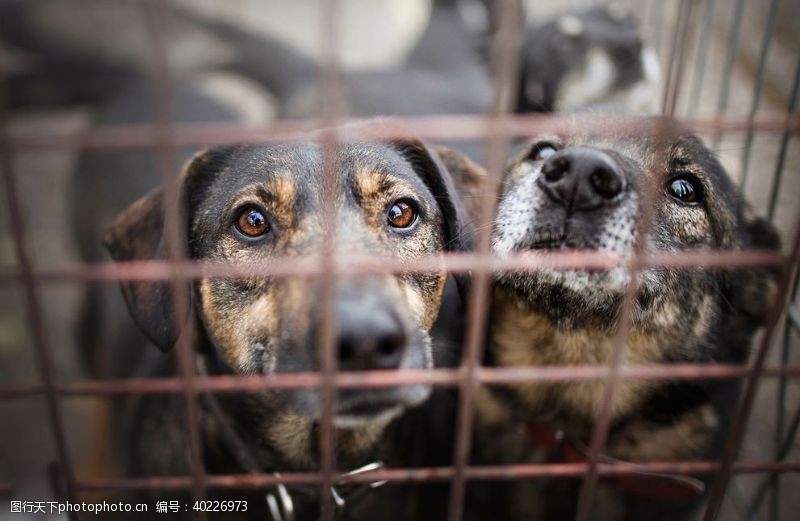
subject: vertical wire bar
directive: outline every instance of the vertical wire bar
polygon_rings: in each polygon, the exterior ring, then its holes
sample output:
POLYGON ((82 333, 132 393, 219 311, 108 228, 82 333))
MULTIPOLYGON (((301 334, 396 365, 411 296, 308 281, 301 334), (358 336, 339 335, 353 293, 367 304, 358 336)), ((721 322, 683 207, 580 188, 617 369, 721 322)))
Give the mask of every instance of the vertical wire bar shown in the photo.
MULTIPOLYGON (((777 209, 779 191, 785 170, 785 163, 787 156, 789 140, 794 138, 787 129, 782 136, 771 189, 768 206, 768 217, 771 221, 774 217, 777 209)), ((798 61, 787 107, 787 120, 793 117, 798 107, 798 95, 800 92, 800 59, 798 61)))
MULTIPOLYGON (((785 435, 782 441, 777 435, 780 442, 776 449, 776 456, 777 460, 782 461, 786 459, 790 451, 795 445, 797 433, 800 428, 800 406, 798 406, 792 419, 789 423, 789 427, 785 431, 785 435)), ((773 473, 769 481, 765 484, 769 489, 771 493, 770 510, 770 519, 775 520, 779 519, 779 508, 780 502, 782 473, 773 473)), ((787 380, 783 378, 780 383, 782 392, 780 398, 781 413, 784 413, 786 397, 787 380)), ((787 340, 782 354, 782 358, 788 365, 789 345, 787 340)), ((784 431, 784 419, 785 415, 781 414, 781 422, 777 430, 776 434, 781 435, 784 431)), ((797 285, 795 283, 795 294, 796 296, 797 285)))
MULTIPOLYGON (((782 136, 768 203, 768 217, 771 222, 774 218, 777 208, 779 191, 782 181, 790 136, 789 132, 785 131, 782 136)), ((776 421, 775 446, 776 455, 780 454, 781 437, 783 433, 788 379, 782 376, 779 381, 778 398, 776 421)), ((770 489, 770 517, 774 520, 778 518, 782 476, 776 472, 764 486, 770 489)), ((792 117, 797 109, 798 95, 800 88, 800 60, 798 60, 795 75, 788 102, 787 111, 787 119, 792 117)), ((784 342, 781 355, 781 362, 784 367, 789 363, 790 334, 793 324, 787 320, 784 342)), ((796 278, 794 284, 790 305, 796 300, 798 293, 798 284, 800 280, 796 278)), ((752 505, 753 511, 757 511, 761 501, 758 494, 752 505)), ((789 432, 788 439, 794 439, 796 424, 789 432)), ((789 307, 790 311, 795 308, 789 307)))
MULTIPOLYGON (((73 462, 70 454, 63 422, 63 416, 55 385, 54 363, 45 328, 44 314, 39 295, 28 243, 26 239, 13 162, 12 150, 7 138, 5 112, 0 108, 0 164, 5 186, 8 212, 16 255, 25 296, 25 309, 32 337, 40 377, 44 387, 48 420, 55 444, 59 466, 64 478, 66 499, 74 504, 77 500, 77 493, 73 462)), ((71 521, 75 521, 82 517, 75 512, 69 512, 68 516, 71 521)))
MULTIPOLYGON (((785 412, 787 384, 787 379, 783 376, 778 383, 775 431, 773 437, 773 458, 778 462, 781 458, 781 450, 783 443, 783 434, 785 431, 785 412)), ((780 477, 777 473, 767 479, 765 484, 768 486, 770 500, 769 505, 770 519, 777 519, 779 508, 780 486, 780 477)), ((788 365, 789 359, 789 351, 792 335, 791 321, 787 320, 784 326, 783 339, 781 351, 781 366, 784 367, 788 365)), ((757 510, 760 501, 754 501, 750 504, 754 511, 757 510)))
POLYGON ((800 211, 795 220, 796 230, 791 252, 787 260, 785 274, 779 286, 779 293, 776 304, 781 306, 776 308, 765 329, 751 366, 751 371, 747 377, 743 396, 737 409, 731 429, 723 450, 720 467, 711 489, 706 510, 703 516, 703 521, 711 521, 715 520, 723 501, 728 483, 732 474, 734 460, 738 454, 758 388, 758 384, 765 365, 767 356, 773 337, 782 315, 779 309, 784 309, 789 293, 789 288, 796 275, 796 271, 800 260, 800 211))
MULTIPOLYGON (((789 428, 785 429, 786 421, 786 392, 788 380, 785 376, 781 376, 778 385, 778 394, 774 436, 773 437, 773 460, 782 461, 788 454, 793 445, 797 430, 800 425, 800 407, 798 407, 793 418, 789 423, 789 428)), ((781 472, 774 472, 764 479, 759 486, 747 511, 747 519, 754 519, 768 491, 770 498, 770 519, 778 519, 781 478, 781 472)), ((798 283, 799 279, 795 278, 794 287, 791 293, 792 297, 787 308, 788 316, 783 331, 783 344, 781 348, 781 366, 786 367, 789 363, 789 350, 792 333, 797 327, 791 319, 792 313, 796 313, 796 309, 792 304, 797 298, 798 283)))
MULTIPOLYGON (((786 130, 781 137, 781 142, 775 164, 775 173, 770 191, 767 215, 770 221, 774 219, 778 204, 778 199, 785 169, 786 157, 789 146, 789 141, 793 136, 786 130)), ((769 507, 770 519, 778 519, 781 490, 781 481, 782 477, 780 473, 774 473, 761 486, 751 504, 749 513, 751 516, 756 514, 768 489, 770 493, 770 502, 769 507)), ((786 413, 786 391, 789 380, 784 376, 778 381, 778 401, 776 414, 775 443, 775 459, 782 459, 787 456, 782 452, 782 438, 784 430, 784 421, 786 413)), ((797 109, 798 95, 800 88, 800 59, 798 61, 786 111, 787 120, 791 118, 797 109)), ((791 336, 792 326, 791 321, 787 321, 781 353, 781 364, 785 367, 789 362, 789 343, 791 336)), ((795 278, 794 287, 791 294, 793 303, 797 298, 798 286, 799 279, 795 278)), ((792 423, 786 440, 792 440, 796 433, 796 425, 792 423)))
POLYGON ((702 24, 703 28, 700 33, 700 38, 697 51, 695 69, 693 73, 693 80, 688 107, 687 115, 692 116, 696 115, 704 79, 705 75, 706 62, 708 57, 710 38, 712 30, 716 0, 707 0, 702 24))
MULTIPOLYGON (((793 446, 800 421, 800 407, 798 407, 788 429, 785 428, 785 413, 788 379, 782 375, 779 380, 778 397, 776 407, 776 424, 773 442, 773 460, 782 461, 793 446)), ((777 519, 782 474, 776 472, 771 474, 761 482, 748 508, 748 519, 754 519, 767 493, 770 495, 770 519, 777 519)), ((797 298, 800 287, 800 280, 796 276, 787 311, 787 319, 784 325, 784 335, 781 353, 781 366, 786 367, 789 363, 791 333, 799 328, 792 316, 798 312, 793 304, 797 298)))
MULTIPOLYGON (((620 307, 616 329, 612 342, 612 348, 608 363, 608 375, 605 381, 601 403, 593 430, 587 456, 588 466, 581 485, 576 510, 576 521, 586 521, 589 517, 598 479, 598 465, 600 456, 606 445, 611 425, 611 418, 615 396, 620 382, 620 371, 627 349, 627 339, 632 327, 632 316, 634 311, 636 296, 640 283, 639 279, 641 271, 646 267, 645 258, 647 252, 645 239, 651 227, 658 194, 657 186, 661 184, 657 178, 648 183, 640 205, 640 214, 637 220, 637 242, 634 253, 626 267, 629 279, 620 307)), ((667 120, 662 120, 656 132, 656 171, 660 177, 666 163, 667 140, 672 131, 667 120)))
MULTIPOLYGON (((491 277, 486 260, 490 252, 490 227, 484 224, 492 222, 495 213, 496 197, 483 198, 480 206, 481 220, 476 230, 475 249, 485 257, 474 270, 468 305, 468 327, 465 339, 465 348, 461 363, 460 372, 458 414, 456 426, 456 438, 453 457, 454 475, 451 481, 448 514, 448 521, 459 521, 463 518, 466 483, 465 472, 471 450, 474 409, 474 397, 477 385, 477 372, 482 362, 491 285, 491 277)), ((523 24, 518 22, 524 12, 521 0, 508 0, 501 5, 498 29, 493 38, 491 50, 492 70, 498 71, 493 82, 493 100, 491 111, 487 116, 486 139, 488 182, 487 193, 497 194, 507 140, 503 133, 497 131, 505 125, 508 113, 516 103, 514 86, 518 84, 520 59, 519 55, 523 24)))
MULTIPOLYGON (((652 225, 653 215, 658 195, 659 180, 653 179, 647 185, 641 205, 641 211, 637 221, 638 239, 633 256, 626 267, 629 280, 620 308, 618 321, 608 362, 609 372, 604 386, 600 409, 591 437, 588 456, 588 467, 581 484, 576 511, 576 521, 586 521, 589 517, 598 479, 598 466, 599 458, 607 443, 610 428, 613 405, 620 379, 619 374, 627 349, 627 339, 632 326, 631 322, 640 281, 639 276, 645 266, 643 261, 646 254, 646 238, 652 225)), ((662 175, 661 169, 666 167, 666 156, 668 138, 673 131, 666 120, 662 120, 657 129, 656 168, 657 175, 662 175)), ((688 29, 694 0, 683 0, 674 34, 674 40, 678 40, 688 29)), ((668 83, 665 89, 665 100, 677 98, 679 86, 677 75, 667 75, 668 83)), ((685 57, 676 53, 678 48, 673 41, 673 53, 669 58, 670 62, 669 69, 674 71, 676 60, 683 62, 685 57)), ((686 46, 680 46, 681 53, 685 52, 686 46)))
MULTIPOLYGON (((729 35, 728 46, 723 69, 719 96, 715 115, 717 119, 721 118, 727 110, 734 64, 737 53, 741 29, 742 16, 744 7, 744 0, 737 0, 733 16, 731 31, 729 35)), ((712 148, 716 150, 719 147, 722 136, 722 130, 715 132, 712 148)))
MULTIPOLYGON (((152 63, 151 83, 154 94, 159 167, 161 171, 163 195, 164 232, 169 262, 177 263, 187 258, 188 246, 186 242, 185 229, 181 226, 182 216, 180 191, 176 178, 176 150, 172 135, 173 124, 172 113, 174 91, 161 22, 164 17, 164 3, 158 0, 144 0, 142 4, 146 32, 149 40, 152 63)), ((205 499, 205 472, 202 454, 202 439, 199 431, 200 413, 196 399, 195 387, 193 335, 188 325, 177 340, 178 369, 183 385, 182 395, 188 428, 189 467, 192 479, 192 495, 194 502, 205 499)), ((188 317, 190 309, 188 288, 174 265, 170 282, 176 321, 180 321, 182 317, 188 317)), ((194 518, 207 519, 206 512, 194 510, 194 518)), ((178 323, 179 331, 182 324, 178 323)))
POLYGON ((694 10, 697 0, 683 0, 680 6, 674 35, 669 69, 671 74, 668 78, 667 88, 665 89, 664 100, 662 111, 664 115, 674 116, 680 92, 680 88, 683 82, 683 76, 686 62, 685 55, 690 37, 694 10), (675 59, 677 55, 679 59, 675 59))
POLYGON ((654 0, 653 3, 657 6, 650 9, 651 25, 654 37, 653 42, 654 49, 657 54, 660 55, 662 43, 664 11, 668 2, 654 0))
MULTIPOLYGON (((788 378, 782 376, 778 383, 778 400, 776 415, 776 426, 774 440, 774 455, 776 460, 783 460, 787 455, 794 442, 800 420, 800 406, 787 432, 785 428, 785 414, 787 398, 788 378), (781 437, 786 433, 785 442, 781 437)), ((797 324, 792 320, 792 313, 797 310, 793 305, 797 298, 800 279, 795 278, 794 287, 788 309, 788 317, 785 325, 783 346, 781 352, 781 367, 789 366, 792 333, 797 328, 797 324)), ((778 473, 774 473, 766 484, 770 489, 770 518, 776 521, 779 516, 779 510, 782 476, 778 473)))
MULTIPOLYGON (((755 82, 755 86, 748 115, 748 123, 752 123, 755 118, 760 102, 766 78, 767 66, 769 53, 774 34, 780 0, 771 0, 769 9, 767 22, 762 40, 755 82)), ((741 174, 740 181, 741 190, 744 192, 746 185, 753 142, 754 134, 752 127, 748 127, 745 136, 745 141, 740 170, 741 174)))
POLYGON ((674 70, 677 66, 675 56, 677 55, 680 44, 680 38, 681 28, 680 21, 683 19, 686 8, 686 0, 681 0, 679 6, 678 12, 676 16, 676 22, 674 25, 674 37, 673 37, 669 56, 667 62, 667 71, 665 77, 666 81, 666 85, 664 89, 662 101, 662 114, 667 114, 672 91, 671 87, 674 82, 674 70))
MULTIPOLYGON (((776 499, 770 506, 770 519, 777 519, 779 516, 779 504, 778 500, 780 495, 780 480, 783 476, 783 472, 777 471, 773 471, 761 483, 748 510, 747 517, 748 521, 757 519, 757 514, 761 504, 766 496, 767 491, 771 491, 776 499)), ((776 461, 782 461, 786 458, 796 442, 796 437, 800 428, 800 405, 795 411, 794 415, 789 423, 789 427, 786 432, 786 436, 782 438, 778 449, 776 453, 776 461)))
MULTIPOLYGON (((320 521, 334 520, 334 505, 331 491, 336 463, 336 452, 333 419, 335 404, 335 378, 337 370, 337 325, 335 321, 334 299, 336 290, 335 235, 337 205, 323 205, 323 242, 320 261, 321 265, 321 318, 319 334, 319 360, 321 375, 321 409, 318 444, 322 478, 320 488, 320 521)), ((320 81, 322 126, 326 128, 322 135, 322 200, 338 201, 337 142, 334 126, 342 109, 342 99, 338 42, 340 4, 338 0, 325 0, 322 5, 321 18, 322 67, 320 81)))

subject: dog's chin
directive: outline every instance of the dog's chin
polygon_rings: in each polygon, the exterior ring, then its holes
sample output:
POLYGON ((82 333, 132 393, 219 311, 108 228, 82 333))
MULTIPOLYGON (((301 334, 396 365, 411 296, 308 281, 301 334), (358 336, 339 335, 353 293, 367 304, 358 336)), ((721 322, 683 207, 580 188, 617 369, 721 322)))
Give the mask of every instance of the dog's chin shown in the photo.
MULTIPOLYGON (((630 279, 627 269, 623 265, 607 269, 577 269, 537 268, 522 272, 505 272, 496 274, 495 281, 498 287, 506 290, 523 309, 531 309, 541 312, 562 324, 575 326, 607 320, 615 315, 630 279)), ((508 253, 540 252, 557 251, 567 249, 595 250, 579 239, 556 233, 535 233, 527 236, 515 244, 511 244, 508 253)))
MULTIPOLYGON (((607 269, 562 269, 547 267, 537 268, 524 272, 506 272, 497 275, 496 280, 501 284, 532 295, 547 294, 561 290, 566 291, 577 296, 584 296, 590 301, 599 298, 607 298, 624 292, 630 280, 629 273, 623 265, 607 269)), ((512 246, 508 253, 495 249, 498 254, 534 252, 556 252, 560 250, 577 250, 592 251, 597 249, 584 244, 580 241, 558 234, 538 233, 512 246)))
MULTIPOLYGON (((339 390, 336 395, 333 422, 337 428, 351 428, 385 424, 400 416, 408 409, 424 402, 430 395, 432 389, 430 385, 417 384, 402 387, 385 389, 349 390, 339 390)), ((294 413, 308 418, 313 421, 320 421, 322 416, 320 395, 319 391, 303 390, 291 391, 286 397, 288 400, 286 404, 294 413)))
POLYGON ((404 409, 400 404, 389 408, 371 408, 345 412, 336 414, 333 419, 333 424, 336 428, 345 429, 351 429, 367 427, 374 425, 387 424, 401 415, 404 409))
POLYGON ((349 428, 362 427, 374 424, 385 424, 398 417, 407 409, 418 405, 428 398, 432 387, 425 385, 414 385, 393 389, 374 391, 340 391, 337 400, 334 418, 334 425, 341 428, 349 428))

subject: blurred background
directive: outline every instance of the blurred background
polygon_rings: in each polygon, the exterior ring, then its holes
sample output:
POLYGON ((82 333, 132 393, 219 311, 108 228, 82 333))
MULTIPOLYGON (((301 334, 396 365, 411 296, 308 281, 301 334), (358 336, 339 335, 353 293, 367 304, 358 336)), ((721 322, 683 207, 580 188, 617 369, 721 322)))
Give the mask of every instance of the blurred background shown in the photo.
MULTIPOLYGON (((0 0, 0 79, 3 83, 3 131, 14 143, 42 135, 79 133, 96 123, 120 122, 127 112, 115 104, 118 94, 136 85, 146 85, 153 68, 153 42, 139 3, 132 0, 0 0)), ((323 0, 167 0, 169 15, 161 20, 168 67, 176 82, 213 99, 234 122, 255 127, 268 125, 279 117, 312 115, 314 104, 302 96, 287 109, 260 69, 296 74, 293 63, 314 63, 322 58, 323 0), (284 62, 276 55, 256 53, 263 61, 242 58, 244 45, 263 36, 290 50, 298 61, 284 62)), ((739 120, 796 117, 798 57, 800 53, 800 2, 789 0, 692 0, 691 18, 679 42, 683 47, 682 73, 675 115, 692 119, 724 117, 739 120)), ((76 237, 73 226, 77 212, 92 216, 98 229, 109 225, 111 217, 82 198, 75 172, 86 163, 79 150, 14 147, 11 156, 31 259, 35 268, 62 268, 86 259, 101 260, 96 236, 76 237)), ((788 245, 794 235, 795 218, 800 196, 800 153, 796 137, 773 132, 704 134, 758 213, 770 215, 788 245)), ((428 26, 434 8, 430 0, 342 0, 339 21, 339 59, 347 73, 368 75, 403 68, 428 26)), ((45 500, 54 498, 47 465, 57 459, 43 396, 0 400, 0 485, 10 485, 11 492, 0 489, 0 519, 19 519, 9 513, 9 499, 45 500)), ((681 49, 674 44, 682 0, 610 2, 527 0, 520 23, 531 30, 553 19, 600 4, 634 19, 643 43, 654 50, 660 79, 668 77, 670 56, 681 49)), ((82 362, 78 330, 84 287, 77 283, 38 284, 47 343, 53 356, 56 382, 75 382, 91 376, 82 362)), ((22 287, 5 279, 0 288, 0 385, 41 382, 22 287)), ((772 460, 800 406, 798 381, 764 378, 740 457, 750 460, 772 460)), ((94 420, 97 410, 108 405, 102 398, 65 398, 61 401, 69 446, 79 477, 92 478, 108 472, 108 456, 93 443, 104 436, 104 425, 94 420)), ((495 3, 463 0, 452 11, 469 34, 464 44, 483 67, 495 3)), ((745 514, 766 475, 739 475, 729 487, 721 519, 745 519, 745 514)), ((4 193, 0 210, 0 267, 14 267, 18 262, 4 193)), ((770 365, 799 363, 797 330, 789 328, 784 336, 778 335, 770 356, 770 365)), ((795 519, 800 500, 792 491, 800 485, 796 474, 782 476, 777 519, 795 519)), ((783 458, 797 461, 800 452, 794 435, 783 458)), ((662 94, 657 85, 649 94, 659 109, 662 94)), ((153 121, 151 109, 135 116, 132 121, 153 121)), ((286 85, 279 82, 278 90, 309 87, 304 83, 286 85)), ((764 501, 759 518, 772 519, 764 501)), ((480 103, 466 109, 481 112, 480 103)), ((467 81, 457 88, 473 88, 467 81)))

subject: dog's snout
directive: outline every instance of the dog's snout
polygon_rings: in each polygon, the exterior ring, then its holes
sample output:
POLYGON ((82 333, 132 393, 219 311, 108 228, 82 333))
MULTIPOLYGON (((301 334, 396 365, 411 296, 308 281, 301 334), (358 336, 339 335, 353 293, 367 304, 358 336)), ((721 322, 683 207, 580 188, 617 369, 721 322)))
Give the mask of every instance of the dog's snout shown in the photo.
POLYGON ((364 305, 358 303, 344 302, 338 306, 338 324, 339 369, 347 371, 387 369, 397 369, 400 364, 407 338, 403 325, 392 309, 364 305))
POLYGON ((601 207, 616 199, 625 190, 625 178, 619 166, 606 154, 598 150, 586 148, 574 148, 562 151, 550 157, 542 167, 541 185, 554 201, 571 211, 587 211, 601 207))

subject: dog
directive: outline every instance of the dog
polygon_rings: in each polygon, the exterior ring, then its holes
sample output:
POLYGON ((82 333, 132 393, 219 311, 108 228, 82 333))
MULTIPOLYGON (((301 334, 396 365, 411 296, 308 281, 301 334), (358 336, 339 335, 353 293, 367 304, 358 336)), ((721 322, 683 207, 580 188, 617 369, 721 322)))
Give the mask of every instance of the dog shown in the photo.
MULTIPOLYGON (((501 256, 520 252, 571 249, 609 251, 629 256, 640 244, 648 250, 674 252, 709 250, 780 249, 778 235, 769 223, 753 214, 713 154, 695 137, 667 120, 667 138, 630 136, 588 137, 578 132, 534 140, 508 163, 493 231, 492 252, 501 256), (638 229, 644 203, 652 207, 652 228, 638 229), (657 199, 646 203, 649 183, 657 199)), ((777 290, 778 271, 766 268, 704 270, 675 267, 646 267, 640 273, 624 361, 633 364, 712 363, 745 363, 754 333, 765 320, 777 290)), ((620 308, 630 277, 621 267, 602 270, 539 268, 530 271, 497 273, 494 279, 485 364, 499 366, 608 365, 620 314, 620 308)), ((613 403, 609 439, 602 458, 630 461, 714 459, 724 441, 738 393, 737 381, 629 381, 620 382, 613 403)), ((579 382, 505 384, 481 389, 476 443, 477 459, 484 463, 532 461, 586 461, 586 451, 603 399, 604 380, 579 382)), ((697 504, 707 483, 688 477, 638 474, 629 478, 601 479, 593 519, 679 519, 697 504)), ((488 489, 496 503, 509 505, 508 519, 562 519, 573 515, 580 481, 563 479, 545 483, 520 482, 488 489)))
POLYGON ((521 50, 521 66, 516 111, 520 113, 595 110, 653 115, 659 112, 660 66, 654 50, 645 44, 634 17, 621 7, 611 5, 576 11, 559 16, 540 25, 526 29, 521 50))
MULTIPOLYGON (((468 247, 463 214, 450 175, 436 151, 413 139, 389 143, 342 143, 336 151, 339 187, 335 195, 323 191, 321 145, 310 143, 262 146, 242 145, 212 149, 194 156, 179 178, 184 224, 191 259, 215 262, 263 263, 279 257, 312 258, 320 253, 326 209, 336 208, 336 252, 411 260, 468 247)), ((167 281, 122 281, 122 289, 133 319, 151 342, 167 352, 186 328, 194 330, 196 352, 201 353, 210 374, 275 374, 318 370, 320 313, 319 280, 307 277, 249 277, 242 280, 203 278, 191 284, 191 312, 177 317, 167 281)), ((430 334, 441 305, 446 272, 337 277, 333 302, 339 370, 428 369, 434 364, 430 334)), ((320 393, 307 389, 218 397, 231 423, 249 445, 262 472, 317 469, 317 432, 320 415, 320 393)), ((338 390, 334 417, 337 466, 350 470, 374 461, 409 463, 409 445, 392 446, 390 432, 404 431, 396 419, 428 398, 431 386, 421 384, 388 389, 338 390)), ((182 405, 180 398, 141 398, 129 420, 136 474, 180 474, 188 471, 183 460, 182 405)), ((107 234, 105 244, 116 261, 164 259, 164 196, 160 188, 139 200, 122 213, 107 234)), ((208 472, 237 471, 213 414, 204 413, 200 424, 208 472)), ((316 503, 295 499, 295 508, 310 519, 318 514, 316 503)), ((414 426, 414 437, 427 427, 414 426)))

